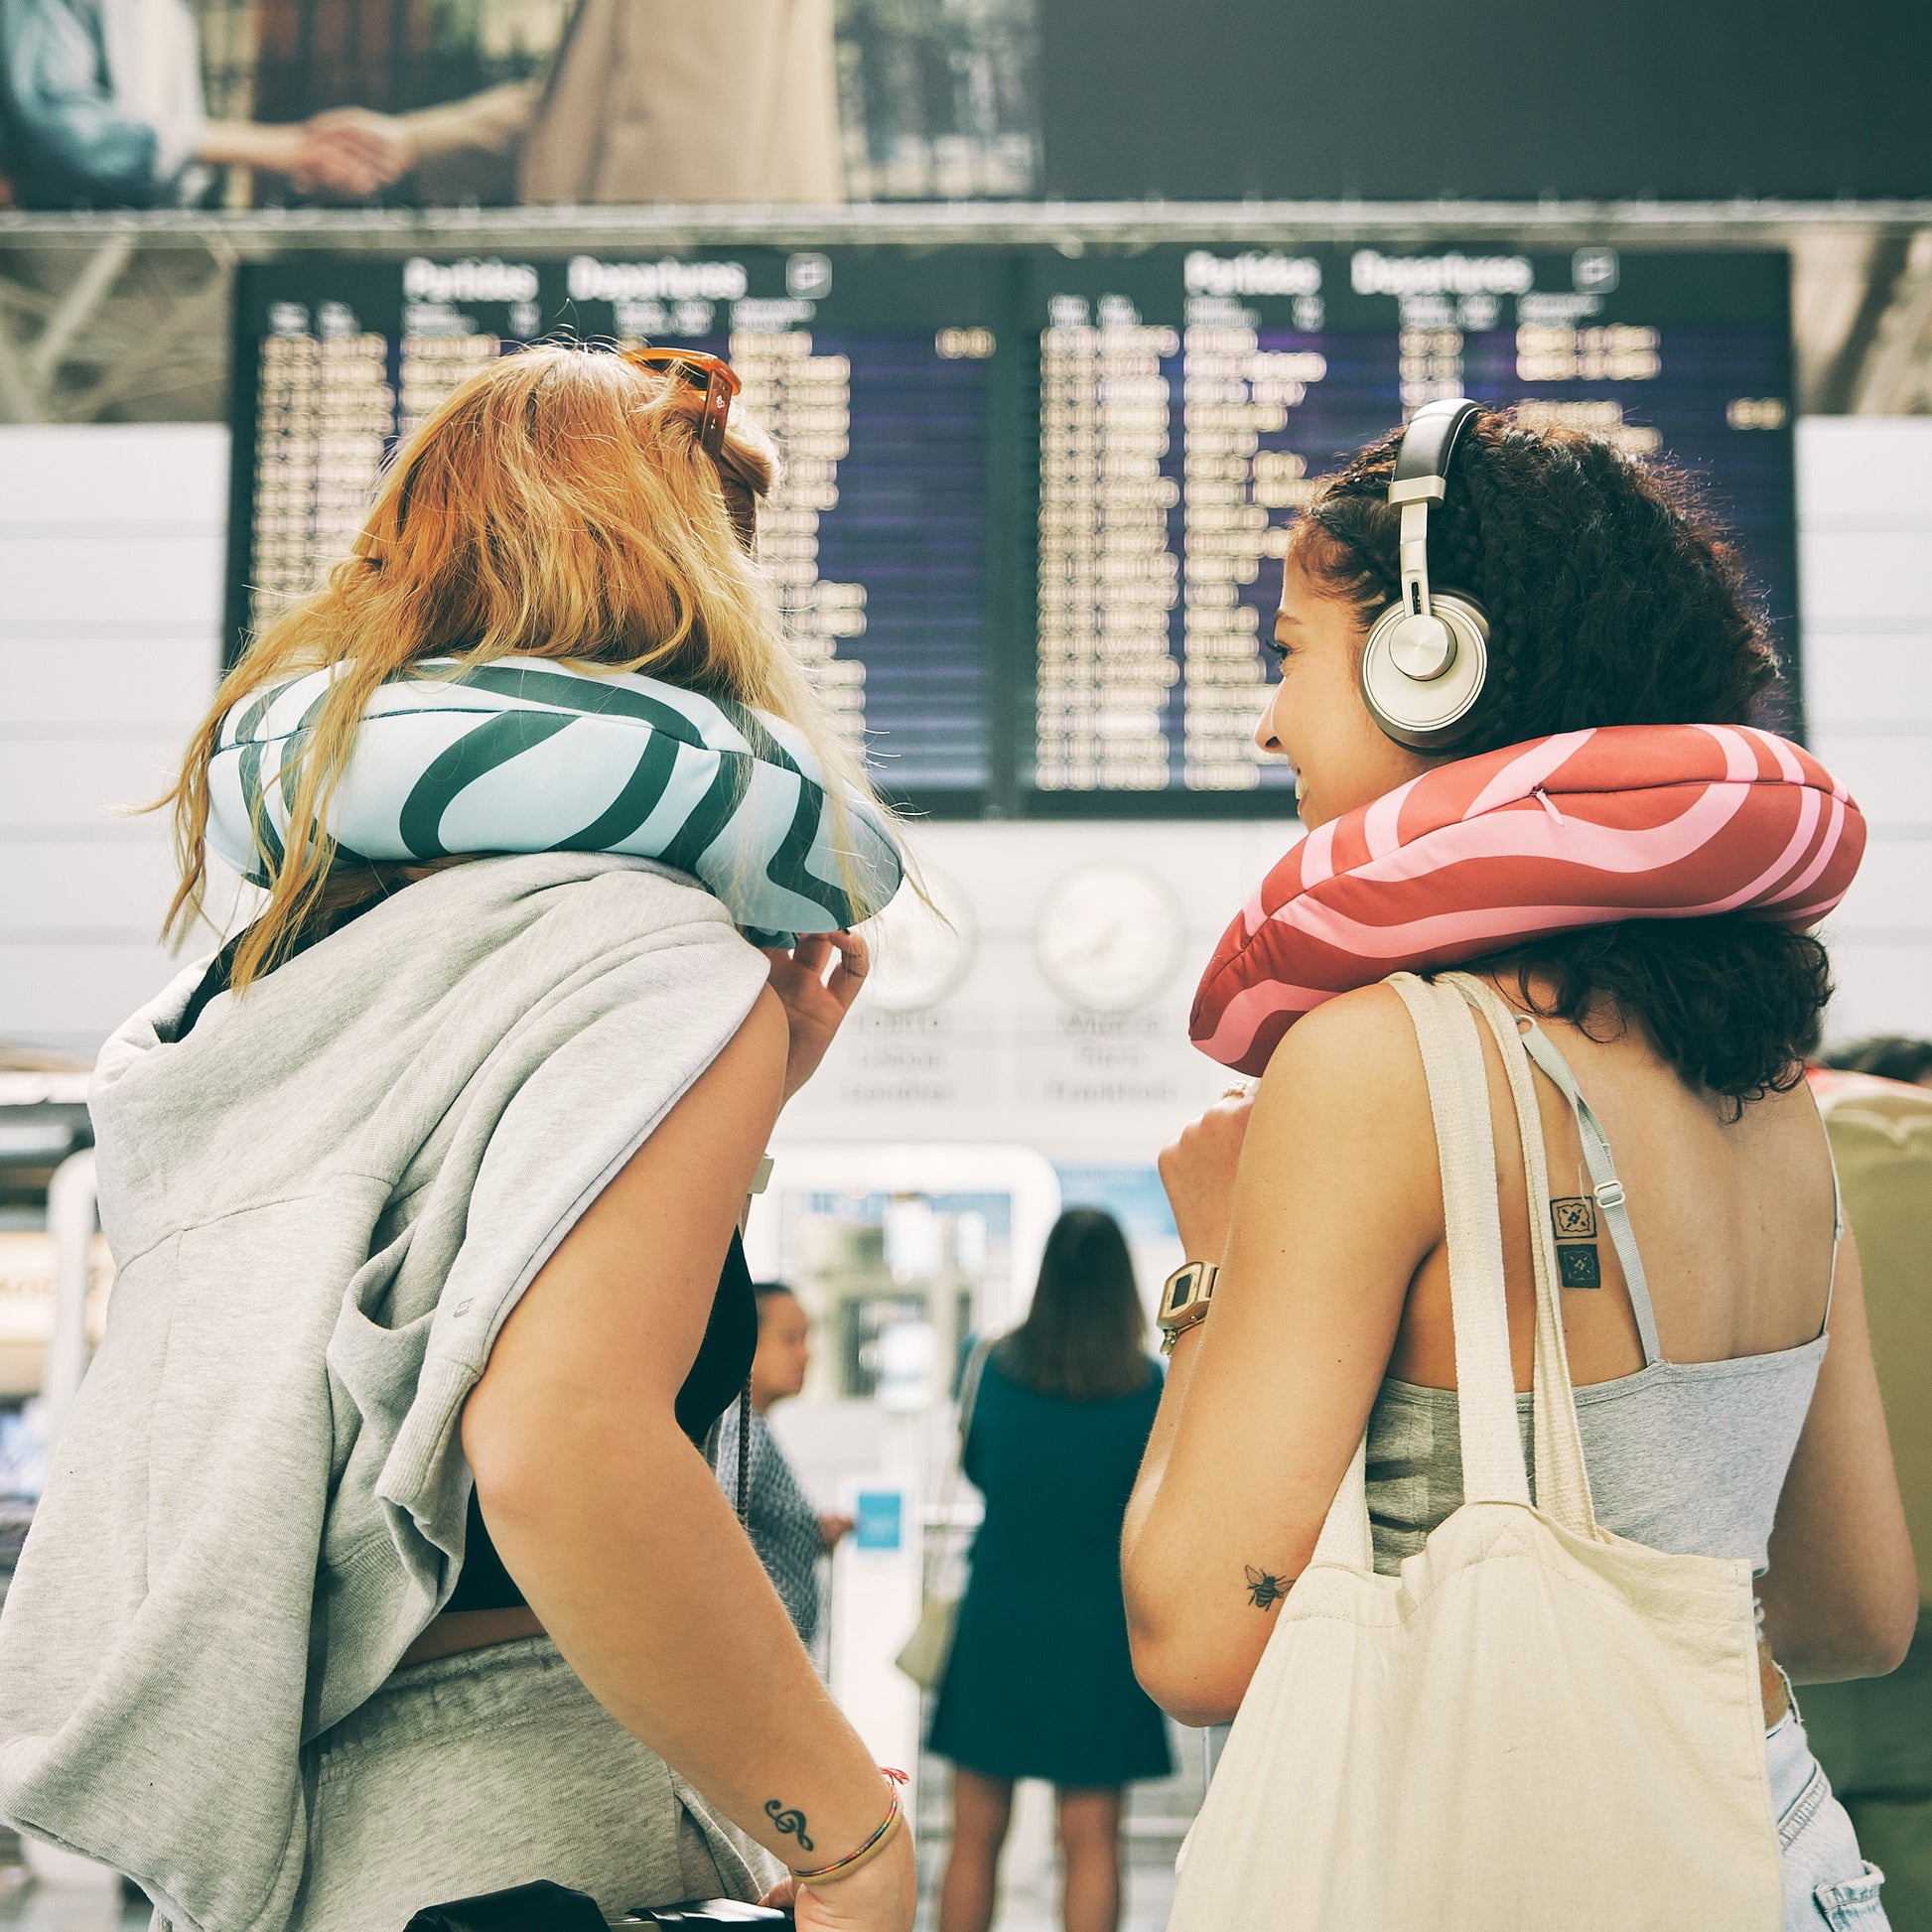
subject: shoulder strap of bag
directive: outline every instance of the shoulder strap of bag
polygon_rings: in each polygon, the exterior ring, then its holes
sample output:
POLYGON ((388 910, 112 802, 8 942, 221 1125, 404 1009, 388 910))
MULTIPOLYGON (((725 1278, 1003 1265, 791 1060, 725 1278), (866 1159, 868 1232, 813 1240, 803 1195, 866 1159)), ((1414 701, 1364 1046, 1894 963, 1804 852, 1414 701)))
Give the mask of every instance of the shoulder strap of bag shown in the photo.
MULTIPOLYGON (((975 1343, 962 1373, 958 1422, 937 1498, 936 1513, 941 1527, 949 1527, 950 1516, 962 1467, 964 1450, 971 1428, 986 1362, 994 1345, 994 1338, 983 1338, 975 1343)), ((943 1545, 943 1537, 927 1534, 922 1543, 922 1591, 930 1596, 943 1545)))
MULTIPOLYGON (((1404 973, 1389 980, 1409 1010, 1422 1053, 1439 1150, 1449 1272, 1465 1499, 1528 1503, 1531 1497, 1518 1430, 1509 1343, 1495 1161, 1486 1077, 1474 1019, 1456 991, 1404 973)), ((1364 1436, 1325 1522, 1313 1558, 1366 1570, 1372 1563, 1366 1504, 1364 1436)))
POLYGON ((985 1338, 975 1343, 962 1374, 960 1403, 954 1456, 954 1469, 957 1474, 971 1428, 984 1369, 994 1343, 991 1338, 985 1338))

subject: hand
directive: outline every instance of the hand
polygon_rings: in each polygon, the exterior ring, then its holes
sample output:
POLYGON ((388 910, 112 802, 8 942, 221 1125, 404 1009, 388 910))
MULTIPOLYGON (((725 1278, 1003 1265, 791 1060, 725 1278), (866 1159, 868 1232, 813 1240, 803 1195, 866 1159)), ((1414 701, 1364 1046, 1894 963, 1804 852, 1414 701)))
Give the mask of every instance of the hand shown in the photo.
POLYGON ((770 985, 782 1004, 791 1030, 784 1093, 787 1101, 815 1072, 864 984, 870 965, 867 943, 853 931, 803 935, 792 949, 765 949, 770 966, 770 985), (837 963, 827 982, 824 968, 836 953, 837 963))
POLYGON ((902 1823, 892 1844, 880 1855, 851 1875, 816 1888, 789 1879, 767 1893, 760 1903, 774 1907, 792 1906, 798 1932, 910 1932, 916 1910, 916 1869, 910 1826, 902 1823))
POLYGON ((849 1515, 834 1512, 821 1515, 818 1520, 819 1532, 823 1547, 828 1551, 834 1549, 839 1542, 856 1528, 856 1519, 849 1515))
POLYGON ((1251 1094, 1245 1089, 1232 1089, 1186 1128, 1159 1157, 1159 1169, 1187 1261, 1220 1262, 1227 1246, 1234 1182, 1253 1105, 1251 1094))
POLYGON ((362 200, 391 185, 414 165, 418 157, 414 137, 401 119, 358 107, 342 107, 315 116, 302 128, 302 148, 296 163, 289 171, 297 187, 305 192, 321 191, 362 200))

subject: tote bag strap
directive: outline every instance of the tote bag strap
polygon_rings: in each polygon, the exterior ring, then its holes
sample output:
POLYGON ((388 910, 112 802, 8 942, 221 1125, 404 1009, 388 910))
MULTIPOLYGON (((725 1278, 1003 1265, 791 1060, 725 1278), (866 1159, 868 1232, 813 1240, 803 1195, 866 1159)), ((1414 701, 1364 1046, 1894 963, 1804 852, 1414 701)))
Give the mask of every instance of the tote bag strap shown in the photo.
POLYGON ((1554 1234, 1547 1205, 1551 1195, 1542 1122, 1530 1070, 1531 1042, 1523 1036, 1518 1016, 1487 983, 1468 975, 1449 974, 1443 980, 1484 1020, 1495 1037, 1512 1099, 1523 1160, 1536 1304, 1535 1375, 1533 1383, 1535 1489, 1538 1508, 1583 1535, 1594 1535, 1595 1526, 1564 1337, 1554 1234))
MULTIPOLYGON (((1474 1016, 1454 989, 1403 973, 1387 981, 1403 1000, 1416 1030, 1429 1090, 1441 1170, 1455 1354, 1464 1495, 1467 1501, 1530 1502, 1530 1493, 1519 1434, 1510 1354, 1494 1148, 1486 1077, 1474 1016)), ((1330 1508, 1312 1558, 1361 1570, 1372 1567, 1366 1496, 1365 1435, 1330 1508)))
MULTIPOLYGON (((962 1469, 964 1449, 971 1429, 984 1369, 995 1340, 985 1337, 974 1344, 962 1373, 958 1420, 939 1493, 937 1514, 949 1529, 950 1517, 962 1469)), ((929 1535, 923 1541, 921 1581, 923 1594, 931 1595, 943 1543, 940 1537, 929 1535)))

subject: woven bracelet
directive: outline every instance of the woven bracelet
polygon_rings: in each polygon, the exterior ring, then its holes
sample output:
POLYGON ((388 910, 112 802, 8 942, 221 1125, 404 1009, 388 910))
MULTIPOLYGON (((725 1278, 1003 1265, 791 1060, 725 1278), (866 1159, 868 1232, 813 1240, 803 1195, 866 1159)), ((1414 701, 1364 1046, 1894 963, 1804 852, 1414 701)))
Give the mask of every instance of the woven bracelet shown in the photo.
MULTIPOLYGON (((800 1884, 823 1884, 848 1876, 883 1852, 890 1842, 902 1817, 897 1788, 892 1793, 889 1811, 883 1822, 867 1840, 848 1857, 811 1870, 794 1869, 794 1877, 800 1884)), ((907 1783, 907 1775, 902 1771, 882 1767, 883 1773, 895 1786, 907 1783)))

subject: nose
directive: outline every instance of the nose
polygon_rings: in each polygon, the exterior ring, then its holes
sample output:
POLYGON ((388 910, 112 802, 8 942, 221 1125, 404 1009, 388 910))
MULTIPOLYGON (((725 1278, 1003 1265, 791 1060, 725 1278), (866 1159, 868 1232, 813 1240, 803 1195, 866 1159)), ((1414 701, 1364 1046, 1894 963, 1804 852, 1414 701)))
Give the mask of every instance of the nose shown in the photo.
POLYGON ((1258 722, 1254 735, 1254 743, 1262 753, 1285 757, 1275 726, 1275 700, 1272 694, 1258 722))

